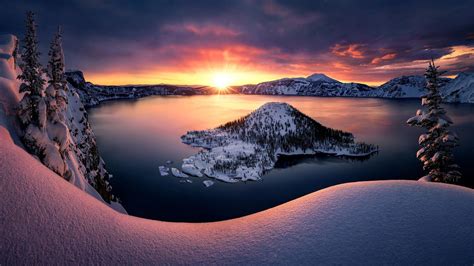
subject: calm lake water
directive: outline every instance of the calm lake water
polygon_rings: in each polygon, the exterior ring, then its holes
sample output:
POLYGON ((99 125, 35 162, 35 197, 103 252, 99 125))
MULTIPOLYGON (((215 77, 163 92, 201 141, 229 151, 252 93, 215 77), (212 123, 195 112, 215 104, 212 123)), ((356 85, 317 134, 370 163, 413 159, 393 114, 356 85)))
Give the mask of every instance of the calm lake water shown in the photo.
MULTIPOLYGON (((414 156, 418 148, 417 139, 422 130, 406 126, 405 121, 414 114, 419 107, 420 100, 398 100, 270 96, 214 95, 210 96, 159 96, 130 101, 107 102, 89 110, 90 120, 96 135, 100 152, 113 176, 111 182, 115 193, 121 200, 130 215, 169 221, 188 221, 193 222, 222 220, 246 215, 272 207, 321 189, 342 183, 371 180, 398 179, 416 179, 422 176, 421 164, 414 156), (174 161, 172 166, 180 168, 182 159, 195 153, 199 150, 181 143, 180 138, 186 131, 212 128, 247 114, 265 103, 270 101, 287 102, 326 126, 352 132, 357 140, 379 145, 381 151, 366 161, 355 161, 331 157, 296 158, 280 162, 278 167, 265 174, 262 181, 231 184, 216 181, 213 186, 206 188, 202 182, 205 178, 191 177, 192 183, 181 183, 179 178, 160 175, 158 168, 168 160, 174 161)), ((455 122, 454 128, 461 140, 461 146, 456 149, 456 159, 466 177, 474 177, 474 142, 471 138, 474 134, 474 105, 446 105, 447 110, 455 122)))

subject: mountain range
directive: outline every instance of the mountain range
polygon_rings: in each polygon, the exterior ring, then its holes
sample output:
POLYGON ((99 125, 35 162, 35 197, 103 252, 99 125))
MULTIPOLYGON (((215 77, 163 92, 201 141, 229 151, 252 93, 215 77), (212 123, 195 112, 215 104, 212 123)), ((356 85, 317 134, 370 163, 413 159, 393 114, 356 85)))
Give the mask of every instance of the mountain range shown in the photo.
MULTIPOLYGON (((242 86, 237 89, 240 93, 247 94, 282 95, 298 95, 309 96, 332 97, 362 97, 385 98, 419 98, 427 92, 426 87, 426 81, 424 76, 403 76, 392 79, 378 87, 372 87, 365 84, 357 83, 344 83, 331 78, 323 74, 314 74, 305 78, 287 78, 265 82, 254 85, 248 85, 242 86)), ((455 79, 443 78, 440 79, 441 86, 440 90, 443 97, 446 102, 457 103, 474 103, 474 73, 460 73, 455 79)))
MULTIPOLYGON (((232 86, 227 93, 232 93, 266 95, 293 95, 327 97, 359 97, 382 98, 419 98, 426 93, 426 79, 420 75, 403 76, 392 79, 378 87, 373 87, 365 84, 352 82, 346 83, 338 81, 321 73, 316 73, 307 77, 286 78, 249 85, 232 86)), ((94 106, 103 101, 118 99, 140 98, 152 95, 203 95, 216 94, 217 90, 209 86, 190 86, 161 84, 157 85, 139 85, 111 86, 97 85, 86 81, 81 71, 70 71, 66 73, 68 82, 77 89, 83 103, 87 106, 94 106)), ((474 73, 461 73, 453 79, 447 78, 440 78, 441 87, 440 91, 445 102, 454 103, 474 103, 474 73)))

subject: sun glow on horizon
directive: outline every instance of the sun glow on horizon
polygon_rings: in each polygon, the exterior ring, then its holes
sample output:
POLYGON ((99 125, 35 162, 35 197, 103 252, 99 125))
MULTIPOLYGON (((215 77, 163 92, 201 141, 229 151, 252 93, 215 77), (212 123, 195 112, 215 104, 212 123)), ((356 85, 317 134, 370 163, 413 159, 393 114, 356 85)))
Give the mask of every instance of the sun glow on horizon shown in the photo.
POLYGON ((230 74, 226 73, 215 73, 213 77, 213 86, 220 90, 224 90, 230 86, 233 81, 232 77, 230 74))

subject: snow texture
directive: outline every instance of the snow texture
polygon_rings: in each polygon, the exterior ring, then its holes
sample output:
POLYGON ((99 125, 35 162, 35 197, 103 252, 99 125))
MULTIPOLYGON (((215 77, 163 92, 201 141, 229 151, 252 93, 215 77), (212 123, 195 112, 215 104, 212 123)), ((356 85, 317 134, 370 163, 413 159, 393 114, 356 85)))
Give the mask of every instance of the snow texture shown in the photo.
POLYGON ((117 213, 92 197, 74 187, 45 167, 23 150, 12 143, 8 131, 1 127, 0 132, 0 191, 0 265, 21 264, 107 264, 112 265, 135 264, 248 264, 259 265, 318 264, 375 265, 387 264, 410 265, 471 265, 474 260, 474 190, 452 185, 411 181, 393 181, 359 182, 335 186, 308 195, 268 210, 233 220, 209 223, 173 223, 148 220, 117 213))

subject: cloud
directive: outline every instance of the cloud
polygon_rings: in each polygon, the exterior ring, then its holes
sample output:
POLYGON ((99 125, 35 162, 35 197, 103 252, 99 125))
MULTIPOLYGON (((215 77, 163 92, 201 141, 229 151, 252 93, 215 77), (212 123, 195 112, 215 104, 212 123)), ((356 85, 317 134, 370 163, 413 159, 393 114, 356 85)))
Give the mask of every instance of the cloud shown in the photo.
POLYGON ((459 0, 454 3, 438 0, 361 1, 341 0, 321 1, 259 0, 208 0, 196 1, 174 0, 112 1, 102 0, 72 1, 66 5, 59 1, 16 0, 2 2, 2 8, 9 11, 0 16, 0 33, 12 33, 22 36, 25 10, 34 10, 37 14, 42 58, 44 63, 51 37, 58 25, 63 25, 67 68, 81 69, 104 82, 111 73, 119 73, 123 76, 147 77, 150 82, 168 81, 179 82, 175 78, 218 68, 228 68, 235 72, 256 73, 261 78, 292 76, 303 76, 316 72, 325 72, 339 79, 350 81, 381 82, 402 74, 418 74, 423 72, 426 61, 432 58, 439 60, 441 67, 449 70, 453 74, 463 71, 473 71, 472 53, 474 28, 472 17, 473 0, 459 0))
POLYGON ((364 55, 363 48, 364 50, 364 45, 360 44, 346 44, 348 45, 340 44, 336 44, 332 47, 331 48, 331 52, 336 55, 344 57, 347 56, 352 58, 361 59, 365 57, 364 55))
POLYGON ((381 57, 377 57, 373 59, 372 59, 371 63, 374 64, 378 64, 384 61, 386 61, 391 60, 395 58, 397 54, 395 53, 389 53, 387 54, 386 54, 381 57))
POLYGON ((240 34, 240 32, 231 28, 219 25, 207 24, 187 23, 182 24, 168 24, 163 26, 163 30, 168 32, 183 33, 189 33, 200 36, 206 36, 210 35, 221 36, 234 37, 240 34))

